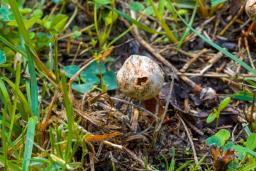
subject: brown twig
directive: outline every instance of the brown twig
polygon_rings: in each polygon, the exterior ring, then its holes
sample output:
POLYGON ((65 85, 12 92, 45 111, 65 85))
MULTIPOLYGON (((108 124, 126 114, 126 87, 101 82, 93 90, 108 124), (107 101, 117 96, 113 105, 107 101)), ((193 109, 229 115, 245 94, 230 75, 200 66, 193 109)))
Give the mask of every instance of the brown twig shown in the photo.
MULTIPOLYGON (((124 147, 123 149, 135 160, 142 166, 145 167, 145 165, 144 161, 140 158, 134 153, 128 149, 124 147)), ((146 168, 147 166, 147 170, 151 170, 151 171, 155 170, 153 167, 148 164, 147 164, 146 168)))
POLYGON ((41 132, 45 131, 45 130, 49 124, 49 122, 51 115, 53 107, 58 98, 59 92, 57 89, 54 93, 54 95, 51 101, 51 103, 50 103, 45 115, 42 122, 41 123, 39 127, 41 132))
POLYGON ((156 140, 159 130, 160 130, 166 115, 166 113, 167 113, 170 102, 171 97, 172 95, 174 84, 174 78, 173 78, 171 83, 170 85, 169 92, 167 98, 167 102, 166 102, 163 114, 161 115, 160 122, 156 128, 154 132, 154 139, 156 140))
POLYGON ((244 9, 244 5, 242 5, 239 10, 238 12, 232 19, 222 30, 219 34, 219 36, 225 35, 224 34, 234 23, 239 16, 243 13, 244 9))
POLYGON ((198 160, 197 154, 195 148, 191 134, 184 121, 181 116, 178 115, 180 114, 177 115, 180 120, 182 123, 184 127, 186 132, 191 145, 194 157, 195 164, 198 164, 199 161, 198 160))
POLYGON ((224 55, 220 52, 219 52, 213 56, 208 62, 207 66, 206 66, 201 70, 200 74, 203 75, 204 73, 208 71, 208 69, 209 69, 224 55))
POLYGON ((207 49, 202 49, 199 53, 195 54, 191 54, 192 58, 192 59, 189 60, 180 70, 181 72, 185 72, 192 64, 193 63, 197 60, 200 56, 208 51, 207 49))

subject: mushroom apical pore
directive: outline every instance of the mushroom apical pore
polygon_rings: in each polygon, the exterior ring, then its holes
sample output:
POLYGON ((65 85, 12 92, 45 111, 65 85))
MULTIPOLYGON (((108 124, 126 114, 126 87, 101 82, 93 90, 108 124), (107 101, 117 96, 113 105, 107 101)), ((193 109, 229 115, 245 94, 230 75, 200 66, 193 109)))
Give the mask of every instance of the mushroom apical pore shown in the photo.
POLYGON ((256 22, 256 0, 247 0, 245 7, 245 10, 248 16, 255 22, 256 22))
POLYGON ((163 72, 158 64, 154 61, 148 57, 144 56, 136 55, 131 55, 124 63, 122 67, 120 69, 117 74, 117 81, 121 92, 128 96, 137 100, 144 101, 155 97, 160 94, 159 93, 162 87, 164 80, 163 72))

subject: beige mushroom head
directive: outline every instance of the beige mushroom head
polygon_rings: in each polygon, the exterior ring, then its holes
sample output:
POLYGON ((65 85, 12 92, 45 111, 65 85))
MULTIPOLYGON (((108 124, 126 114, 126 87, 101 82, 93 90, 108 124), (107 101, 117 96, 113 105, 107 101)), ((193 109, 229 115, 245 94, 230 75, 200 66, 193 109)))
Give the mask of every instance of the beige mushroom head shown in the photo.
POLYGON ((164 76, 163 72, 158 64, 154 61, 148 57, 144 56, 136 55, 131 55, 124 63, 122 67, 120 69, 117 74, 117 81, 120 89, 122 93, 129 97, 142 101, 150 99, 155 97, 160 94, 159 93, 162 87, 164 80, 164 76))
POLYGON ((256 0, 247 0, 245 7, 245 10, 248 16, 255 22, 256 22, 256 0))

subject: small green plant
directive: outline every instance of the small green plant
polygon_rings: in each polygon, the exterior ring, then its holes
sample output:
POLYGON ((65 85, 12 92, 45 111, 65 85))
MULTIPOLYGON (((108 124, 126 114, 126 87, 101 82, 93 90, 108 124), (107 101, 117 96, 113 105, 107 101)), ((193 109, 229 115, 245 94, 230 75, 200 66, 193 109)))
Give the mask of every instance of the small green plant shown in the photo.
POLYGON ((113 10, 115 7, 115 0, 106 0, 102 1, 100 0, 96 0, 92 2, 94 7, 93 13, 94 19, 94 24, 96 32, 98 39, 99 47, 102 48, 106 48, 107 46, 106 42, 109 38, 110 34, 112 30, 113 25, 117 19, 118 18, 118 14, 113 10), (108 11, 104 10, 102 10, 104 6, 109 5, 110 5, 110 9, 108 11), (102 30, 98 28, 100 28, 101 25, 102 30), (104 24, 101 23, 103 22, 104 24))
POLYGON ((248 135, 246 140, 241 139, 238 144, 232 141, 228 141, 230 137, 230 133, 229 131, 225 129, 221 129, 215 134, 208 138, 206 142, 209 147, 214 147, 214 151, 216 152, 212 153, 214 159, 214 162, 220 162, 220 160, 224 160, 229 161, 225 163, 228 165, 228 170, 232 171, 239 170, 247 171, 252 170, 256 168, 256 152, 254 151, 256 148, 256 144, 255 140, 256 138, 256 134, 252 133, 248 135), (234 150, 234 152, 230 151, 234 150))
POLYGON ((218 107, 219 108, 214 108, 212 112, 207 118, 207 123, 211 123, 216 119, 218 120, 220 116, 220 113, 229 105, 231 101, 231 97, 227 97, 221 101, 218 107))
MULTIPOLYGON (((86 93, 97 87, 97 85, 101 84, 102 86, 101 87, 103 91, 108 90, 113 90, 117 88, 117 85, 116 76, 114 72, 106 69, 105 63, 101 61, 98 62, 94 61, 83 71, 81 72, 80 77, 75 80, 76 81, 72 86, 73 89, 81 93, 86 93)), ((66 76, 70 78, 80 69, 77 65, 71 65, 69 66, 65 66, 64 69, 66 76)))
POLYGON ((204 17, 208 17, 215 13, 226 1, 227 0, 211 0, 210 3, 210 7, 207 6, 206 4, 207 4, 206 0, 196 0, 197 3, 199 7, 199 10, 202 16, 204 17))

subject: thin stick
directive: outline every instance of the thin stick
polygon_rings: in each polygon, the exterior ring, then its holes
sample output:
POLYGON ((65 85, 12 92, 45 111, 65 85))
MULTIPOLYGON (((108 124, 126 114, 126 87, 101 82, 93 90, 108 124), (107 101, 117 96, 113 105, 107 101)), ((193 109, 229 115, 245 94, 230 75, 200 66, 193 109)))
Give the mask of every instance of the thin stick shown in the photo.
POLYGON ((208 62, 207 66, 206 66, 201 70, 200 74, 203 75, 206 71, 207 73, 208 69, 210 69, 222 56, 223 58, 223 54, 220 52, 219 52, 213 56, 208 62))
POLYGON ((202 75, 199 73, 183 73, 179 72, 178 74, 177 72, 177 75, 190 76, 196 77, 197 76, 207 77, 214 78, 220 78, 218 77, 227 78, 242 79, 249 78, 256 78, 256 76, 255 75, 247 74, 240 74, 237 76, 233 76, 228 74, 220 73, 209 72, 202 75))
POLYGON ((251 56, 250 49, 249 47, 247 38, 244 39, 245 43, 246 49, 250 63, 253 69, 255 69, 254 61, 253 60, 251 56))
POLYGON ((182 68, 183 69, 180 69, 181 72, 185 72, 192 64, 193 63, 197 60, 200 56, 208 51, 207 49, 202 49, 199 53, 195 54, 191 54, 193 58, 188 61, 182 68))
POLYGON ((171 83, 170 86, 168 95, 166 104, 165 105, 165 109, 163 114, 161 115, 160 122, 156 128, 154 132, 154 138, 157 138, 157 135, 159 131, 160 130, 165 117, 168 110, 169 104, 170 104, 170 100, 172 95, 174 84, 174 78, 173 78, 171 83))
POLYGON ((239 10, 238 12, 232 19, 224 28, 225 29, 221 29, 223 30, 219 33, 219 36, 225 35, 224 34, 233 24, 236 20, 242 13, 244 10, 244 5, 242 5, 239 10))
POLYGON ((46 113, 43 119, 43 120, 40 125, 40 130, 41 132, 45 131, 45 130, 49 124, 49 119, 50 119, 53 107, 58 98, 59 93, 57 89, 54 93, 54 95, 49 106, 49 108, 48 108, 46 113))
MULTIPOLYGON (((128 149, 124 147, 123 149, 135 160, 142 166, 145 167, 145 164, 143 160, 138 157, 138 155, 137 155, 128 149)), ((147 170, 154 171, 152 170, 156 170, 152 168, 153 167, 148 164, 147 166, 147 170)))
POLYGON ((195 164, 198 164, 199 161, 198 160, 197 154, 195 148, 192 137, 184 121, 180 115, 179 114, 177 115, 180 120, 182 123, 184 127, 186 132, 192 148, 194 158, 195 164))

